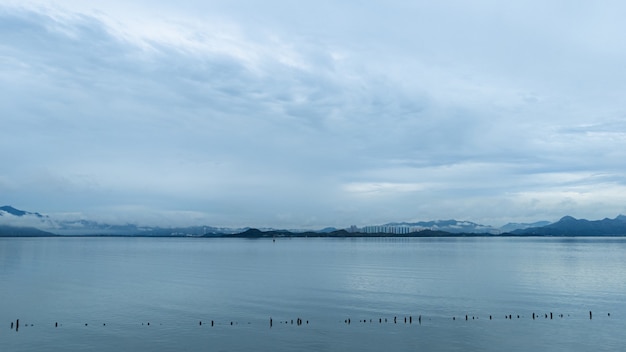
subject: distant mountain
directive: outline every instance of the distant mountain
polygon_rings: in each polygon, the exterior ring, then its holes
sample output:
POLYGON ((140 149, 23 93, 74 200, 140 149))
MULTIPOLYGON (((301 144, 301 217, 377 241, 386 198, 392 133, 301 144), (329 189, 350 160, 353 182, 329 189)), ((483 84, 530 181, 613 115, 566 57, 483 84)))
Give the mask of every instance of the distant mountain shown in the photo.
POLYGON ((425 230, 401 235, 389 233, 359 233, 349 232, 345 230, 338 230, 330 232, 319 232, 315 231, 297 232, 293 232, 286 230, 272 230, 264 231, 257 229, 249 229, 240 233, 222 235, 221 237, 238 238, 247 238, 251 239, 264 238, 306 237, 322 237, 329 238, 333 237, 337 238, 356 237, 443 237, 466 236, 481 236, 481 234, 453 234, 448 232, 425 230))
MULTIPOLYGON (((40 236, 63 235, 83 236, 88 235, 114 236, 205 237, 229 236, 253 238, 258 237, 339 237, 382 236, 397 236, 386 231, 371 233, 340 230, 330 227, 315 231, 239 228, 239 229, 205 226, 173 227, 160 227, 138 226, 134 224, 114 225, 88 220, 59 220, 39 213, 26 211, 6 205, 0 207, 0 236, 40 236)), ((417 228, 418 232, 411 232, 400 236, 416 237, 492 235, 553 236, 626 236, 626 216, 620 215, 613 219, 607 219, 592 221, 565 216, 554 224, 546 221, 527 224, 523 223, 510 223, 500 228, 478 224, 470 221, 446 220, 389 223, 381 226, 404 226, 417 228)))
POLYGON ((14 208, 11 206, 1 206, 0 209, 0 216, 4 216, 4 214, 9 214, 14 216, 21 217, 25 216, 32 215, 39 218, 43 218, 42 214, 37 213, 33 213, 24 211, 14 208))
POLYGON ((569 216, 562 217, 558 222, 541 227, 537 227, 518 230, 513 231, 512 234, 523 235, 556 236, 621 236, 626 235, 626 216, 620 215, 613 219, 606 218, 602 220, 591 221, 584 219, 579 219, 569 216))
POLYGON ((0 225, 0 237, 44 237, 57 236, 57 235, 34 228, 30 227, 20 227, 5 225, 0 225))
POLYGON ((117 225, 110 225, 88 220, 72 220, 68 221, 59 221, 54 231, 57 233, 64 235, 118 235, 122 236, 125 235, 137 235, 146 230, 133 224, 117 225))
MULTIPOLYGON (((226 234, 222 236, 227 237, 253 238, 272 237, 306 237, 308 233, 304 232, 292 232, 285 230, 269 230, 265 231, 258 229, 254 228, 250 228, 242 232, 233 234, 226 234)), ((312 232, 311 234, 317 234, 312 232)))
POLYGON ((460 221, 452 219, 448 220, 422 221, 418 222, 395 222, 386 224, 382 226, 400 226, 417 227, 434 231, 441 231, 458 234, 463 233, 483 233, 496 234, 501 233, 499 229, 489 226, 479 224, 468 221, 460 221))
POLYGON ((517 230, 531 228, 543 227, 548 225, 552 223, 548 221, 538 221, 540 222, 528 223, 509 223, 499 228, 502 232, 511 232, 517 230))
POLYGON ((18 209, 8 205, 0 206, 0 225, 19 227, 26 227, 37 228, 43 230, 49 230, 57 227, 55 222, 47 216, 34 212, 30 212, 18 209))
POLYGON ((235 229, 218 227, 204 226, 191 226, 189 227, 161 228, 160 227, 148 228, 143 228, 143 232, 138 235, 145 236, 159 236, 157 237, 166 236, 191 237, 214 237, 228 234, 239 233, 248 229, 235 229))
POLYGON ((13 234, 17 228, 36 229, 52 234, 77 236, 94 235, 131 236, 177 236, 181 237, 196 236, 215 236, 225 234, 240 232, 246 229, 235 229, 205 226, 198 226, 167 228, 138 226, 134 224, 114 225, 84 219, 76 220, 58 220, 42 214, 17 209, 11 206, 0 206, 0 225, 9 226, 13 228, 13 234))
POLYGON ((117 225, 113 225, 84 220, 66 221, 59 222, 59 226, 54 232, 64 235, 104 235, 127 236, 165 237, 188 237, 211 236, 218 236, 224 234, 228 234, 242 231, 242 229, 221 228, 208 226, 168 227, 160 227, 138 226, 133 224, 117 225))

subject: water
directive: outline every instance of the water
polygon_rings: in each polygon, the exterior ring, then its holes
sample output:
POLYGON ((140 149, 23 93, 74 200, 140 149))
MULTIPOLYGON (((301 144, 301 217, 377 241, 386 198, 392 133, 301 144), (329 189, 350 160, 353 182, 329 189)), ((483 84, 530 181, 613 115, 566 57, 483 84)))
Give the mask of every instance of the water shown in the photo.
POLYGON ((626 238, 403 238, 335 239, 313 238, 275 240, 164 238, 0 238, 0 351, 60 350, 65 351, 196 351, 215 350, 330 351, 361 350, 527 351, 533 349, 556 351, 612 351, 624 348, 626 321, 626 238), (9 329, 14 320, 21 319, 19 332, 9 329), (301 326, 296 325, 297 318, 304 319, 301 326), (553 320, 544 317, 553 311, 553 320), (532 313, 542 314, 533 321, 532 313), (412 317, 412 325, 403 321, 412 317))

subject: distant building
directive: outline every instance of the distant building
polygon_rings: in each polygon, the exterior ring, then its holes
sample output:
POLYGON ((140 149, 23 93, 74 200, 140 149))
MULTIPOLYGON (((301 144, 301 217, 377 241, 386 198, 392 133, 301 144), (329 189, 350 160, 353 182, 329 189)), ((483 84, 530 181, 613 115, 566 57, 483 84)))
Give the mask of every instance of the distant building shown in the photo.
POLYGON ((417 226, 399 225, 385 225, 367 226, 360 228, 355 225, 351 225, 350 227, 345 230, 351 233, 355 233, 378 234, 380 233, 385 234, 390 234, 401 235, 428 230, 429 228, 417 226))
POLYGON ((361 232, 372 234, 380 233, 402 235, 425 230, 425 228, 416 226, 398 225, 385 225, 381 226, 365 226, 361 232))

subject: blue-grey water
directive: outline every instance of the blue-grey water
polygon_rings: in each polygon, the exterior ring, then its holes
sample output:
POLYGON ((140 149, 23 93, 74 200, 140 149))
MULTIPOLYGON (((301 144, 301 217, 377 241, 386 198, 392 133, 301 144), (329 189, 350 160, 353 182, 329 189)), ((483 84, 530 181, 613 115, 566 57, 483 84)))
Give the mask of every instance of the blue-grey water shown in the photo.
POLYGON ((320 238, 244 240, 240 239, 147 238, 0 238, 0 351, 244 351, 255 350, 288 351, 400 350, 451 351, 617 351, 626 347, 626 238, 406 238, 328 239, 320 238), (17 318, 20 322, 19 332, 10 326, 17 318))

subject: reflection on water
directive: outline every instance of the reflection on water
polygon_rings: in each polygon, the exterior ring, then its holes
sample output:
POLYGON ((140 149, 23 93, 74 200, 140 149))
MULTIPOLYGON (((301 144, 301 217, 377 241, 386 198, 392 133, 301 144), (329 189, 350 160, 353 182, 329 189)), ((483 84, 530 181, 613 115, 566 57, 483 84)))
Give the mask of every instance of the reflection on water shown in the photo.
POLYGON ((626 314, 623 294, 626 290, 626 238, 394 238, 245 240, 239 239, 79 238, 0 239, 0 244, 0 315, 7 325, 0 329, 0 350, 21 351, 46 349, 111 351, 118 350, 206 350, 208 345, 216 349, 327 350, 364 349, 527 350, 531 348, 558 350, 612 350, 619 345, 626 314), (9 329, 9 323, 19 318, 22 325, 18 333, 9 329), (422 317, 421 324, 404 324, 404 317, 422 317), (300 317, 311 324, 290 324, 300 317), (597 312, 590 321, 588 311, 597 312), (532 312, 542 318, 532 320, 532 312), (270 329, 269 317, 276 322, 270 329), (554 319, 544 318, 552 311, 554 319))

